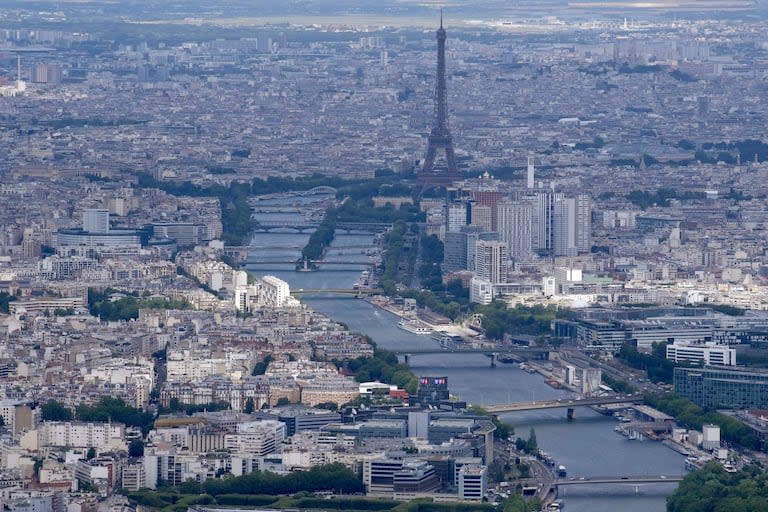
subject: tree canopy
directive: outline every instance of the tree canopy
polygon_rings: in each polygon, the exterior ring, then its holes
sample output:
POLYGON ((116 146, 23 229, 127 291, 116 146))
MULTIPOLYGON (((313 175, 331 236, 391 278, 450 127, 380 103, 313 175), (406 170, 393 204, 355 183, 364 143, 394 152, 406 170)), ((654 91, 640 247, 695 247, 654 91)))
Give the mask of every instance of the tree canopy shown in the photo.
POLYGON ((126 293, 110 288, 100 291, 93 288, 88 288, 88 301, 90 314, 104 321, 130 320, 138 318, 140 309, 188 309, 192 306, 185 300, 170 299, 155 297, 140 297, 135 293, 126 293), (126 296, 118 298, 111 297, 118 292, 126 296))
POLYGON ((360 357, 343 363, 348 370, 355 373, 355 381, 360 382, 379 381, 384 383, 397 385, 399 387, 406 390, 409 394, 415 394, 418 386, 418 378, 407 365, 399 362, 395 354, 386 350, 376 349, 373 357, 360 357))
POLYGON ((759 449, 760 445, 759 440, 751 428, 736 418, 719 413, 713 410, 705 410, 688 400, 675 394, 661 394, 657 395, 649 395, 644 398, 645 403, 674 417, 678 424, 687 428, 701 430, 704 424, 714 424, 720 426, 722 439, 729 443, 750 449, 759 449))
POLYGON ((339 463, 316 466, 307 471, 294 472, 284 476, 264 471, 258 471, 241 476, 221 479, 209 479, 202 483, 203 491, 214 496, 225 494, 289 494, 301 491, 333 491, 348 494, 364 492, 365 488, 361 480, 347 467, 339 463))
POLYGON ((16 300, 15 296, 10 294, 7 292, 0 292, 0 312, 8 314, 9 310, 9 303, 16 300))
POLYGON ((651 354, 640 353, 636 348, 626 343, 622 345, 617 357, 630 367, 646 371, 650 380, 655 383, 659 382, 672 383, 675 363, 666 359, 666 342, 653 343, 651 354))
POLYGON ((475 311, 483 315, 482 324, 486 337, 494 339, 503 339, 505 334, 510 333, 519 334, 538 335, 550 332, 551 322, 561 314, 556 306, 525 306, 519 305, 514 308, 509 308, 503 301, 495 301, 490 304, 476 307, 475 311))
POLYGON ((674 492, 667 499, 667 512, 768 512, 768 475, 759 467, 752 465, 746 467, 742 470, 732 473, 726 472, 718 463, 710 463, 703 468, 686 476, 674 492))
POLYGON ((41 405, 41 419, 44 421, 70 421, 73 417, 72 411, 63 404, 55 400, 49 400, 49 401, 41 405))
POLYGON ((94 405, 82 404, 78 405, 76 409, 76 418, 81 421, 100 422, 104 422, 111 421, 123 423, 128 426, 140 427, 145 436, 153 425, 154 418, 153 414, 139 410, 126 404, 123 399, 111 397, 102 397, 100 401, 94 405))

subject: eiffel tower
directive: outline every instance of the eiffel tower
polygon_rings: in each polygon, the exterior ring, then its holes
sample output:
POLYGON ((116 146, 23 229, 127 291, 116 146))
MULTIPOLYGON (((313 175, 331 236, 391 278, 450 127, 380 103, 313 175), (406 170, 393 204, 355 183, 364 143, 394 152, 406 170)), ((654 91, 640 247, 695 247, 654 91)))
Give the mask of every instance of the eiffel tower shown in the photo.
POLYGON ((456 164, 452 138, 449 128, 447 113, 447 93, 445 71, 445 50, 446 32, 443 26, 443 17, 441 11, 440 26, 436 33, 437 41, 437 67, 435 91, 434 122, 431 132, 428 138, 428 148, 422 169, 418 174, 418 180, 425 188, 449 185, 461 177, 456 164), (443 150, 445 154, 445 167, 435 167, 435 158, 438 150, 443 150))

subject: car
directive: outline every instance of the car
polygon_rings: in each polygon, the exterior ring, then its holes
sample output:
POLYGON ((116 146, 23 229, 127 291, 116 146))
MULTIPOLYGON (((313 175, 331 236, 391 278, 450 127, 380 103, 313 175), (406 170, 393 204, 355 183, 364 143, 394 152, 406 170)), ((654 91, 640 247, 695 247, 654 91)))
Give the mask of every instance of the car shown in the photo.
POLYGON ((630 479, 626 476, 623 476, 622 475, 621 480, 627 480, 630 479))

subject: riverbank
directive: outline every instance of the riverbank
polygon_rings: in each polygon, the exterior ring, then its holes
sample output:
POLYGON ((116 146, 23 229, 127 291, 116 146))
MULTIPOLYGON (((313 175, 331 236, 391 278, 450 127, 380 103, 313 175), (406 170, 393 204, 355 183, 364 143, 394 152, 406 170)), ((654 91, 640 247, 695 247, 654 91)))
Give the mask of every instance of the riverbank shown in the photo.
MULTIPOLYGON (((500 418, 524 437, 533 427, 539 446, 568 468, 568 474, 578 478, 604 475, 639 474, 682 474, 685 458, 659 443, 636 443, 614 433, 615 420, 586 408, 581 408, 572 422, 567 422, 565 411, 556 409, 502 414, 500 418)), ((567 399, 572 392, 551 387, 538 375, 530 374, 520 369, 517 364, 498 364, 491 369, 484 354, 459 354, 447 350, 425 355, 414 354, 409 360, 410 368, 419 376, 443 376, 447 378, 451 394, 469 403, 480 405, 544 400, 567 399)), ((372 302, 344 295, 322 295, 301 297, 313 309, 369 337, 382 349, 400 353, 419 347, 439 348, 441 344, 430 336, 417 335, 396 327, 401 316, 372 302)), ((567 490, 567 496, 561 495, 569 512, 663 512, 666 498, 675 488, 673 483, 641 484, 639 493, 627 486, 586 486, 567 490)), ((287 281, 292 288, 314 289, 352 287, 361 274, 359 268, 342 269, 337 267, 302 274, 291 268, 266 266, 253 268, 261 273, 269 273, 287 281)), ((308 234, 265 233, 259 235, 258 245, 279 247, 303 245, 308 234)), ((335 238, 333 246, 357 245, 366 241, 366 237, 341 234, 335 238)), ((292 249, 293 258, 297 256, 297 249, 292 249)))
POLYGON ((441 319, 441 323, 434 323, 430 321, 432 317, 420 314, 416 308, 414 303, 404 300, 402 304, 397 304, 391 298, 381 295, 373 295, 364 299, 369 303, 396 316, 405 321, 416 321, 426 326, 433 331, 444 333, 451 336, 460 336, 464 342, 478 348, 489 348, 491 342, 486 342, 486 345, 478 345, 482 342, 481 337, 476 331, 455 323, 456 322, 445 323, 441 319))

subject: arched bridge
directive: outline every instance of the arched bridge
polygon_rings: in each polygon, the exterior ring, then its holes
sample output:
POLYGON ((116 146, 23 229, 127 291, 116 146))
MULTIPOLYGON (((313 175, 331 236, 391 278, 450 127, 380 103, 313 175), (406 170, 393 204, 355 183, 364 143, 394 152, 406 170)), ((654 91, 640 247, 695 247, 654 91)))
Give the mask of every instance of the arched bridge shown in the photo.
POLYGON ((328 186, 318 186, 311 189, 302 192, 300 191, 295 194, 301 196, 309 196, 319 194, 332 194, 334 195, 338 192, 336 188, 328 186))

